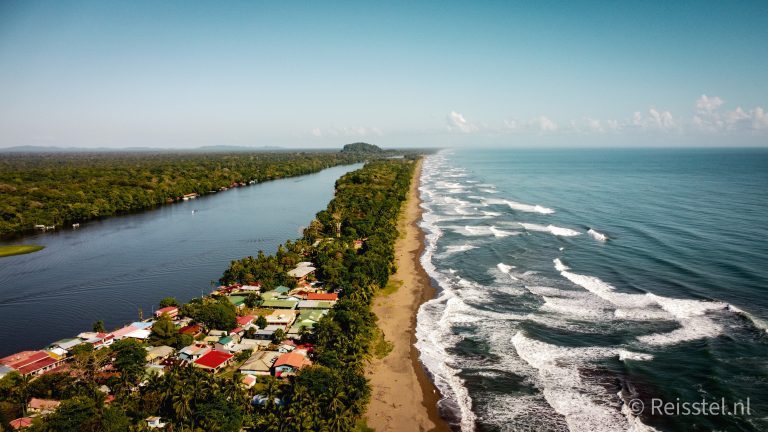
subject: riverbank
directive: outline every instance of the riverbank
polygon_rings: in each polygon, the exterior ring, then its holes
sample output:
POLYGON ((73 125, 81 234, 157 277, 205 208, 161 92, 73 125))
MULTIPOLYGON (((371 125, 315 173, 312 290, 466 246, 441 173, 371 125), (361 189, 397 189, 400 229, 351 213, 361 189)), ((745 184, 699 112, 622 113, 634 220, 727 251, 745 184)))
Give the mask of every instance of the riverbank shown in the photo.
POLYGON ((399 225, 400 236, 395 246, 397 272, 390 277, 390 283, 398 289, 391 293, 381 293, 374 300, 372 309, 378 318, 378 325, 387 340, 392 343, 392 350, 383 359, 373 359, 366 372, 372 387, 372 397, 366 415, 367 424, 378 432, 393 431, 449 431, 447 424, 440 418, 437 409, 440 394, 425 372, 418 358, 418 352, 414 346, 415 340, 416 315, 421 304, 434 296, 435 291, 419 262, 424 245, 424 235, 418 224, 421 218, 421 211, 418 190, 422 163, 420 159, 415 170, 408 197, 400 216, 399 225))
POLYGON ((0 245, 0 257, 4 257, 18 255, 27 254, 37 252, 45 248, 44 246, 36 245, 0 245))

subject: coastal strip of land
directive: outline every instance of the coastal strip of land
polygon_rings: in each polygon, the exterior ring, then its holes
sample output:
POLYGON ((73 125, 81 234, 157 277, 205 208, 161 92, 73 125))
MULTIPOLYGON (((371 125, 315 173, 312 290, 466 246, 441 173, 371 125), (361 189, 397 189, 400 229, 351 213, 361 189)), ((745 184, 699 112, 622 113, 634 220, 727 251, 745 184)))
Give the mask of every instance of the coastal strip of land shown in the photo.
POLYGON ((12 256, 17 255, 33 253, 44 249, 44 246, 34 245, 0 245, 0 257, 12 256))
POLYGON ((414 345, 415 337, 416 315, 421 304, 434 296, 435 291, 419 261, 424 245, 424 235, 418 225, 421 216, 420 201, 418 191, 421 168, 420 160, 414 172, 414 177, 398 223, 400 235, 395 246, 397 272, 390 277, 390 284, 375 298, 372 309, 378 318, 378 325, 392 349, 385 357, 373 360, 368 368, 367 374, 372 387, 372 394, 366 417, 367 424, 378 432, 395 431, 449 431, 447 424, 439 416, 436 405, 441 396, 424 370, 418 358, 418 352, 414 345))

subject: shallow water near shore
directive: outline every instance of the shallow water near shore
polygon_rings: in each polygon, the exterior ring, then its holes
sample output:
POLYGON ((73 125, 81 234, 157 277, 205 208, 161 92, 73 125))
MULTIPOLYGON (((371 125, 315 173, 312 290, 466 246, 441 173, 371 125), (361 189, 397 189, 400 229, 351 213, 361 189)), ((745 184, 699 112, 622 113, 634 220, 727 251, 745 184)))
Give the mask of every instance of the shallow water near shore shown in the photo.
POLYGON ((360 168, 362 163, 325 169, 318 173, 238 188, 140 213, 115 217, 82 224, 80 229, 41 234, 2 244, 36 243, 46 248, 33 254, 5 257, 0 260, 0 356, 27 349, 39 349, 54 341, 90 330, 94 320, 104 320, 108 329, 138 320, 139 308, 147 318, 162 297, 173 296, 183 301, 211 292, 211 282, 219 279, 231 260, 254 254, 261 250, 271 254, 281 242, 301 236, 301 231, 333 197, 335 181, 345 173, 360 168))
POLYGON ((417 344, 423 362, 445 397, 441 410, 456 421, 456 429, 492 431, 529 430, 613 431, 618 430, 736 430, 759 431, 768 429, 768 295, 767 243, 768 150, 455 150, 426 158, 421 187, 426 249, 420 261, 438 286, 437 297, 421 306, 417 327, 417 344), (685 414, 682 404, 703 401, 709 404, 724 401, 730 414, 685 414), (661 403, 678 403, 672 414, 651 408, 661 403))

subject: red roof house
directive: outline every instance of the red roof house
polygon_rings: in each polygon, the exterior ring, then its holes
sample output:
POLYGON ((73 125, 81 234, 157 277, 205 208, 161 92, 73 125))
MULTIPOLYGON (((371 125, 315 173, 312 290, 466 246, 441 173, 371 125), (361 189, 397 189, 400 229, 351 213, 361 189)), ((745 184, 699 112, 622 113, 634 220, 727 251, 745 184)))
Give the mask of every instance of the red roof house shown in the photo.
POLYGON ((174 318, 178 315, 179 311, 178 307, 173 306, 169 306, 157 310, 154 315, 158 318, 162 316, 163 314, 167 314, 170 318, 174 318))
POLYGON ((18 430, 24 428, 30 427, 32 424, 32 418, 28 417, 23 417, 12 420, 9 424, 14 430, 18 430))
POLYGON ((254 316, 252 315, 245 315, 247 316, 243 316, 237 317, 237 322, 239 327, 243 327, 249 324, 254 321, 254 316))
POLYGON ((18 371, 21 375, 35 375, 43 373, 54 368, 64 361, 61 359, 55 359, 44 351, 23 351, 0 359, 0 363, 18 371))
POLYGON ((196 337, 201 334, 202 330, 202 326, 198 324, 193 324, 195 325, 189 325, 181 328, 179 331, 180 334, 187 334, 196 337))
POLYGON ((315 300, 330 301, 334 301, 338 300, 338 294, 336 293, 308 293, 307 296, 307 300, 315 300))
POLYGON ((233 355, 220 351, 213 350, 194 361, 194 366, 202 368, 214 372, 227 365, 233 357, 233 355))

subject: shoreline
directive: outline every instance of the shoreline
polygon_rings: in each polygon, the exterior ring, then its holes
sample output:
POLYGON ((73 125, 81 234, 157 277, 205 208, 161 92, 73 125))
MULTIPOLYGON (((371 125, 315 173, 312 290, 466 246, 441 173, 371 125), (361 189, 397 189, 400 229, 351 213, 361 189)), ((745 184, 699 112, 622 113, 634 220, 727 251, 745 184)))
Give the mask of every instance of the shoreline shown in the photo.
POLYGON ((418 309, 424 302, 433 298, 436 292, 429 277, 420 264, 420 258, 424 248, 424 233, 418 225, 422 215, 418 190, 423 159, 418 160, 408 197, 401 214, 398 226, 401 231, 395 246, 397 272, 391 276, 391 283, 400 284, 395 292, 385 295, 380 293, 374 299, 372 309, 378 318, 377 324, 394 348, 384 358, 372 360, 366 372, 372 387, 371 399, 365 417, 367 424, 378 432, 393 431, 430 431, 447 432, 451 431, 448 424, 439 414, 437 403, 442 396, 429 377, 419 359, 419 353, 415 346, 416 338, 415 332, 418 309))

